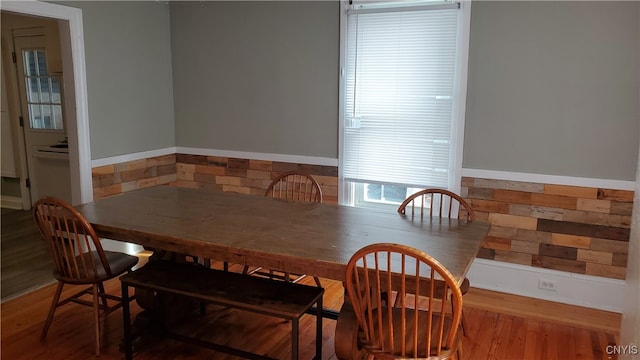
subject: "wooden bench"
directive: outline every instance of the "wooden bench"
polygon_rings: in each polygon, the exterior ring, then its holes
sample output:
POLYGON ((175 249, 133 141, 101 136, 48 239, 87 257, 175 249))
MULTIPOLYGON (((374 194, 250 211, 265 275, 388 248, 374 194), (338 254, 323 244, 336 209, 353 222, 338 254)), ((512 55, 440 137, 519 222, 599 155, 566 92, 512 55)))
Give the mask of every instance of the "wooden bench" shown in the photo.
MULTIPOLYGON (((128 287, 142 288, 154 291, 161 295, 166 294, 181 295, 201 302, 221 305, 292 321, 291 346, 291 359, 298 359, 298 349, 299 319, 315 304, 318 309, 322 309, 323 288, 272 280, 248 275, 211 269, 192 264, 163 261, 152 261, 140 269, 120 276, 123 300, 128 298, 128 287)), ((165 334, 169 337, 249 359, 271 359, 264 356, 190 337, 163 328, 165 334)), ((123 309, 124 327, 124 348, 126 359, 133 359, 133 349, 130 313, 128 301, 124 301, 123 309)), ((322 313, 316 315, 316 352, 315 359, 321 359, 322 339, 322 313)))

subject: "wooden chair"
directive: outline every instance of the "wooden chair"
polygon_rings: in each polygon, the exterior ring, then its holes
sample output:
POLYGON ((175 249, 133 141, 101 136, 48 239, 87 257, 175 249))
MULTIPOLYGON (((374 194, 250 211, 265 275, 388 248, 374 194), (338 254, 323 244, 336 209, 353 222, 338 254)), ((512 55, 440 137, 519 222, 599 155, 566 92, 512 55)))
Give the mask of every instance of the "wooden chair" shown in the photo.
POLYGON ((461 320, 462 302, 462 295, 453 276, 436 259, 416 249, 404 245, 385 243, 368 245, 357 251, 347 263, 345 285, 348 298, 352 305, 360 330, 360 341, 370 360, 374 359, 439 359, 450 358, 455 355, 460 359, 462 350, 461 320), (442 296, 443 291, 450 296, 442 296))
POLYGON ((319 183, 310 175, 306 173, 293 171, 295 172, 287 172, 282 174, 273 180, 265 192, 265 196, 270 196, 274 198, 321 203, 322 201, 322 192, 319 183))
POLYGON ((104 251, 99 238, 90 224, 80 213, 71 206, 63 201, 55 198, 48 197, 39 200, 34 205, 33 213, 41 234, 48 245, 55 267, 53 274, 58 281, 58 285, 52 301, 40 340, 45 341, 57 307, 72 302, 93 307, 94 328, 95 336, 95 354, 100 355, 100 320, 110 313, 122 306, 122 299, 114 295, 106 294, 104 290, 103 282, 116 277, 131 270, 138 262, 138 257, 116 252, 104 251), (61 301, 60 298, 65 284, 80 285, 91 285, 61 301), (84 295, 92 295, 92 301, 80 298, 84 295))
POLYGON ((473 210, 469 204, 461 197, 457 194, 448 190, 431 188, 422 190, 406 198, 397 210, 400 214, 407 215, 407 208, 410 209, 412 217, 416 216, 416 208, 419 213, 418 216, 424 219, 426 210, 428 210, 428 214, 431 219, 435 215, 441 218, 452 218, 452 211, 456 202, 460 205, 457 216, 453 216, 453 218, 464 219, 472 221, 474 217, 473 210))
MULTIPOLYGON (((474 216, 473 210, 468 202, 456 193, 442 189, 431 188, 422 190, 406 198, 396 211, 405 216, 409 210, 411 217, 419 216, 423 220, 428 213, 429 218, 433 218, 434 214, 440 218, 452 218, 465 219, 473 222, 474 216), (458 203, 458 215, 452 213, 456 202, 458 203)), ((463 295, 468 292, 470 285, 468 278, 465 278, 460 286, 461 291, 463 295)), ((462 325, 466 333, 464 315, 463 316, 462 325)))
MULTIPOLYGON (((322 203, 322 191, 320 185, 311 175, 304 172, 293 171, 281 174, 273 180, 265 192, 265 196, 279 199, 318 203, 322 203)), ((303 274, 290 274, 286 272, 282 275, 278 274, 272 270, 265 272, 261 266, 249 272, 246 265, 243 273, 256 274, 273 278, 280 278, 286 281, 293 282, 298 282, 307 276, 303 274), (294 275, 295 278, 290 277, 294 275)), ((314 280, 317 286, 322 287, 319 278, 314 276, 314 280)))

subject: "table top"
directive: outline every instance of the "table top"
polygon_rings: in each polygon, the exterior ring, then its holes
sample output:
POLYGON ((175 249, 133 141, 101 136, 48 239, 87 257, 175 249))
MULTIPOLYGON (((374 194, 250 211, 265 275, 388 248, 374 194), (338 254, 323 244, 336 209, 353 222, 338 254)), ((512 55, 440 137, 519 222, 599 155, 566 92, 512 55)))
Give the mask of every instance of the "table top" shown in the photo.
POLYGON ((482 244, 490 226, 483 222, 470 222, 454 219, 413 219, 393 211, 389 212, 344 206, 286 201, 255 195, 246 195, 227 192, 213 192, 168 186, 158 186, 134 191, 76 206, 92 225, 100 237, 134 243, 157 249, 179 252, 205 258, 311 275, 343 281, 346 266, 351 256, 359 249, 369 244, 382 242, 405 244, 419 249, 433 256, 461 282, 482 244))

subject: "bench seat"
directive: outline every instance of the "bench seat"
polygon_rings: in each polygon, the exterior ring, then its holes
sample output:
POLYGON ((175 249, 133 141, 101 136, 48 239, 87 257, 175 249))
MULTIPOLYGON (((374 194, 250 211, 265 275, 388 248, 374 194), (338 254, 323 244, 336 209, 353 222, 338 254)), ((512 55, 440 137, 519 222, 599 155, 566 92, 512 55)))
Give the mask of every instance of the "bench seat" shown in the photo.
MULTIPOLYGON (((217 304, 292 321, 292 359, 298 359, 298 331, 299 319, 315 305, 317 309, 322 309, 323 288, 279 281, 207 268, 193 264, 164 261, 152 261, 140 269, 121 276, 123 298, 128 296, 128 287, 142 288, 155 291, 161 294, 171 294, 184 296, 205 303, 217 304)), ((236 349, 187 337, 167 331, 166 335, 175 338, 251 359, 266 359, 266 357, 236 349)), ((123 307, 124 327, 124 343, 126 359, 132 359, 133 353, 129 305, 123 307)), ((322 314, 318 313, 316 331, 316 359, 321 359, 322 337, 322 314)))

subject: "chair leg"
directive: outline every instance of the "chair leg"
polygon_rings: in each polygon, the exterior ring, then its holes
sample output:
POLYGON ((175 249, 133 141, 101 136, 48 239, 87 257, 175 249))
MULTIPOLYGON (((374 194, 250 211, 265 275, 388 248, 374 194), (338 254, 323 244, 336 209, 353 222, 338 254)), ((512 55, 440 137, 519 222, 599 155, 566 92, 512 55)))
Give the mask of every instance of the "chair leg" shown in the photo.
POLYGON ((465 317, 464 312, 464 310, 462 310, 461 313, 461 320, 462 334, 465 335, 467 334, 466 325, 465 317))
POLYGON ((53 319, 56 308, 57 308, 64 284, 62 282, 58 282, 58 285, 52 301, 51 306, 41 335, 40 342, 44 342, 53 319))
POLYGON ((103 283, 99 283, 98 286, 98 294, 100 297, 102 301, 103 307, 106 309, 108 309, 108 305, 107 298, 103 283))
POLYGON ((319 278, 316 276, 314 276, 314 280, 317 286, 318 287, 322 287, 322 285, 319 278))
POLYGON ((462 360, 463 358, 463 344, 460 344, 457 350, 456 355, 456 360, 462 360))
POLYGON ((98 356, 100 355, 100 328, 99 307, 98 284, 94 284, 92 288, 93 296, 93 307, 95 339, 95 355, 98 356))

